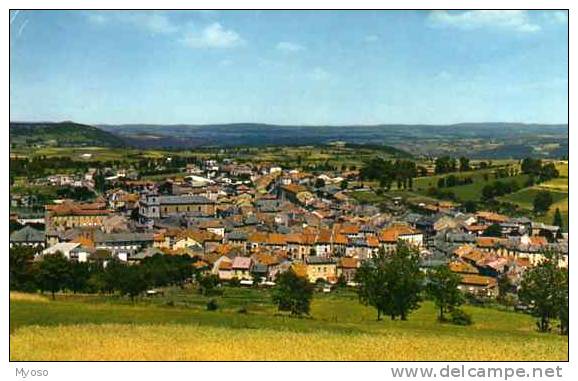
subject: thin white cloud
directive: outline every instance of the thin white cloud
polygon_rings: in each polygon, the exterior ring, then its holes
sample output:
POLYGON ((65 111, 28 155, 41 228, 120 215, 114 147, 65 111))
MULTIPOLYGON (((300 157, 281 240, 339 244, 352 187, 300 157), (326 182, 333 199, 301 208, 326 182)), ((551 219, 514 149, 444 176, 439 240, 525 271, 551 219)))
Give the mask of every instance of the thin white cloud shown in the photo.
MULTIPOLYGON (((178 23, 166 13, 149 11, 138 11, 134 12, 122 11, 99 11, 86 13, 88 21, 98 26, 117 24, 122 24, 129 25, 152 34, 167 35, 176 35, 179 41, 186 46, 193 48, 228 48, 238 46, 246 43, 237 32, 229 29, 225 29, 219 22, 213 22, 201 28, 195 24, 191 23, 186 24, 178 23)), ((207 11, 197 12, 202 15, 216 15, 215 12, 207 11)))
POLYGON ((283 42, 279 42, 276 46, 276 49, 283 52, 292 53, 294 53, 305 50, 305 47, 299 44, 287 41, 281 41, 283 42))
POLYGON ((230 29, 225 29, 219 22, 214 22, 200 31, 192 30, 186 31, 180 41, 187 46, 193 48, 230 48, 243 45, 244 41, 238 33, 230 29))
POLYGON ((430 25, 440 27, 450 27, 464 30, 487 29, 496 29, 509 30, 517 32, 528 33, 536 32, 541 30, 540 25, 533 23, 529 16, 527 11, 519 10, 476 10, 474 11, 453 12, 443 11, 433 11, 428 17, 430 25))
POLYGON ((178 31, 178 27, 167 15, 156 12, 140 11, 136 12, 120 11, 101 11, 99 12, 91 12, 87 14, 87 17, 90 22, 97 25, 104 25, 112 23, 121 23, 130 25, 153 34, 170 34, 178 31))

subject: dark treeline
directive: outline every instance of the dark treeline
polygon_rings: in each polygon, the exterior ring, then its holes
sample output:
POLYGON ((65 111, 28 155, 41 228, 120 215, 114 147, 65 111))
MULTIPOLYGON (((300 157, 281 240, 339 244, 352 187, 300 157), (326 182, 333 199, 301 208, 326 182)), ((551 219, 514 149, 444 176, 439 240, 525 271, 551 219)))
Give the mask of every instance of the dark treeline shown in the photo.
POLYGON ((559 177, 559 172, 553 163, 543 164, 540 159, 527 158, 522 160, 521 167, 522 173, 527 174, 536 179, 535 183, 544 182, 554 178, 559 177))
POLYGON ((84 174, 90 167, 106 168, 104 167, 117 168, 122 165, 123 161, 119 160, 111 160, 94 162, 75 160, 65 156, 61 157, 48 157, 42 155, 29 158, 10 158, 10 177, 26 177, 30 180, 46 176, 66 170, 71 170, 75 173, 84 174))
POLYGON ((116 292, 133 298, 150 288, 174 285, 182 285, 194 277, 196 270, 193 264, 198 260, 187 255, 179 256, 157 255, 144 259, 138 264, 128 264, 115 259, 110 259, 108 252, 99 253, 89 262, 68 261, 60 252, 50 255, 44 255, 41 260, 34 260, 37 249, 26 247, 16 247, 10 249, 10 290, 34 292, 39 290, 43 292, 49 292, 53 295, 58 292, 65 291, 76 293, 112 293, 116 292))
POLYGON ((84 173, 90 166, 90 162, 78 161, 73 160, 69 157, 56 157, 36 156, 38 157, 26 158, 10 158, 10 174, 15 177, 24 176, 30 179, 41 177, 54 173, 59 170, 70 169, 77 170, 84 173))
POLYGON ((398 189, 413 189, 413 180, 417 175, 418 171, 415 162, 410 160, 398 160, 392 161, 381 158, 374 158, 367 163, 360 171, 360 178, 363 180, 379 180, 380 186, 388 190, 390 189, 393 183, 397 184, 398 189))
POLYGON ((497 197, 516 192, 521 189, 520 185, 516 180, 506 181, 497 180, 492 183, 485 185, 482 189, 482 199, 486 201, 497 197))
POLYGON ((438 188, 451 187, 453 187, 463 185, 471 184, 474 182, 473 181, 472 177, 459 177, 454 175, 450 175, 446 177, 440 177, 438 180, 438 188))
POLYGON ((79 201, 88 201, 95 200, 96 196, 95 192, 88 188, 83 186, 84 187, 66 187, 58 188, 56 191, 57 196, 61 198, 71 199, 79 201))

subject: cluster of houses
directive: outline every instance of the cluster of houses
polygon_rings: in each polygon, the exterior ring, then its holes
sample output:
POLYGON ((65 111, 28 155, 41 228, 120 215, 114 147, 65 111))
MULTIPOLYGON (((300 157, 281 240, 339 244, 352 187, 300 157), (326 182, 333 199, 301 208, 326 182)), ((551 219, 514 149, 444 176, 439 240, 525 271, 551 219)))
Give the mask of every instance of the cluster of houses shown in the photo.
POLYGON ((568 240, 556 227, 537 223, 525 218, 514 218, 489 212, 463 213, 450 204, 420 205, 411 212, 393 199, 390 211, 356 203, 342 181, 356 179, 356 172, 332 172, 316 175, 295 170, 284 170, 274 165, 239 164, 232 161, 207 160, 203 165, 187 165, 182 176, 158 182, 119 177, 109 180, 111 189, 90 204, 58 199, 45 207, 44 231, 28 225, 10 234, 10 246, 23 245, 38 247, 39 256, 61 251, 69 260, 86 261, 114 257, 132 264, 152 255, 190 255, 199 259, 196 266, 214 274, 224 281, 236 279, 247 282, 258 280, 266 284, 273 284, 278 274, 290 269, 314 282, 333 283, 344 281, 353 285, 356 271, 363 261, 370 259, 382 250, 390 254, 402 240, 420 252, 423 269, 445 264, 462 277, 461 287, 464 291, 489 296, 497 295, 497 278, 506 275, 515 282, 525 270, 542 260, 546 251, 553 250, 561 254, 560 266, 568 266, 568 240), (488 237, 483 233, 492 225, 501 227, 499 237, 488 237))

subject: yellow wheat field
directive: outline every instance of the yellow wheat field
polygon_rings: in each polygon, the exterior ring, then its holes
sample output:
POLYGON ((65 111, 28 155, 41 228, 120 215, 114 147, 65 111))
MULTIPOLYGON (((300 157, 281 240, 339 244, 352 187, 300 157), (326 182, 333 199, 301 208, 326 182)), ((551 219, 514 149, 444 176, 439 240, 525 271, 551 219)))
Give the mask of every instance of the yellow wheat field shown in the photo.
POLYGON ((478 338, 474 340, 458 336, 452 337, 433 334, 392 332, 380 334, 302 333, 261 329, 234 329, 171 324, 167 325, 132 325, 112 324, 100 325, 87 324, 79 325, 49 327, 31 326, 18 329, 10 336, 10 360, 206 360, 395 360, 400 361, 431 360, 475 360, 479 361, 494 360, 567 360, 566 347, 549 340, 529 339, 521 347, 519 341, 510 341, 499 336, 478 338))

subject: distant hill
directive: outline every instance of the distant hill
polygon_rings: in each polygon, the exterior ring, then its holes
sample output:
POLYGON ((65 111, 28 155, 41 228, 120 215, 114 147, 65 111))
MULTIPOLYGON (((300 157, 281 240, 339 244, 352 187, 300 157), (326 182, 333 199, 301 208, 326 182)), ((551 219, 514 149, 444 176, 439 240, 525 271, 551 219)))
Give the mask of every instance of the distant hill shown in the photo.
POLYGON ((251 123, 196 125, 155 125, 147 124, 99 125, 98 127, 121 136, 131 145, 144 148, 160 147, 171 148, 183 148, 209 146, 255 146, 278 145, 304 145, 327 144, 337 141, 353 144, 388 146, 416 155, 433 156, 447 155, 477 158, 520 158, 528 156, 543 157, 568 157, 568 124, 489 123, 464 123, 448 125, 411 125, 393 124, 371 125, 345 125, 341 126, 323 125, 314 126, 302 125, 278 125, 251 123))
POLYGON ((450 155, 454 157, 464 156, 489 159, 510 158, 517 159, 529 156, 544 158, 568 157, 568 124, 466 123, 447 125, 405 125, 399 124, 334 126, 330 125, 309 126, 305 125, 278 125, 251 123, 196 125, 157 125, 143 124, 90 126, 71 122, 53 123, 32 123, 10 122, 10 138, 12 147, 24 147, 33 145, 74 146, 134 147, 144 149, 187 149, 205 147, 316 145, 323 145, 340 142, 352 145, 371 146, 398 157, 450 155))
POLYGON ((41 145, 61 147, 72 146, 124 147, 126 144, 122 138, 114 134, 92 126, 69 122, 52 123, 50 122, 10 122, 9 134, 10 138, 10 143, 12 147, 23 147, 37 145, 41 145))

